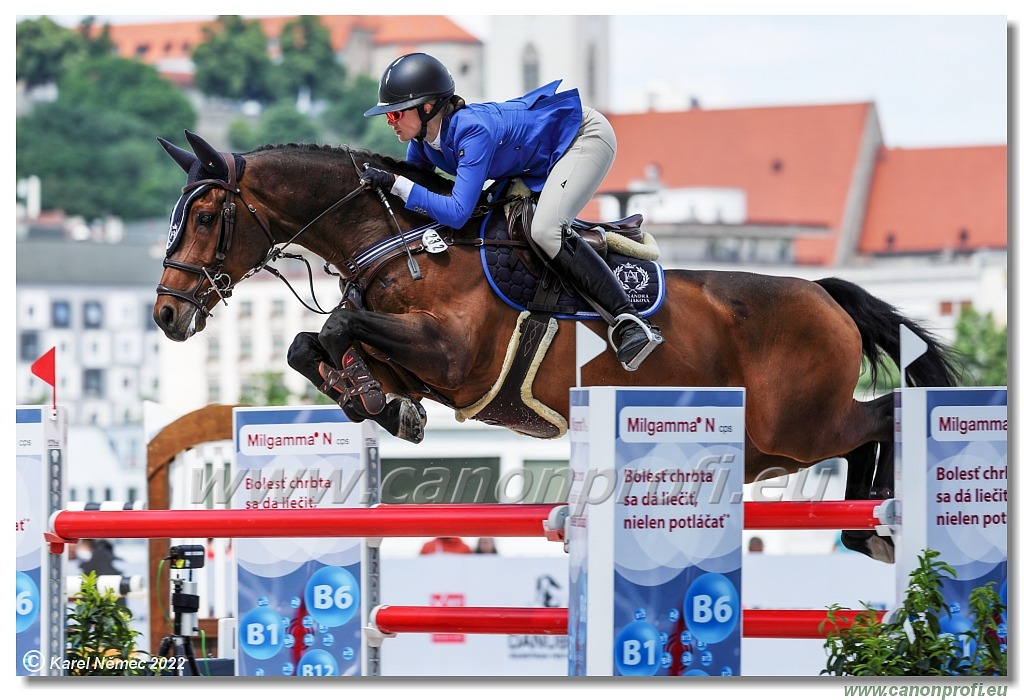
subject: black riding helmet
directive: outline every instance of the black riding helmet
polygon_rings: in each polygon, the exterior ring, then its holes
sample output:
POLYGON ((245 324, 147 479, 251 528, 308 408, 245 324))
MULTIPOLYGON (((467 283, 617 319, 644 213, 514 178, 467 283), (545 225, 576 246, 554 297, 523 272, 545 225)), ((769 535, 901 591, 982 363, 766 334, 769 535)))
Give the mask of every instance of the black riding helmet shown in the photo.
POLYGON ((377 105, 366 111, 364 117, 376 116, 393 111, 400 111, 416 107, 424 126, 419 138, 424 136, 427 121, 440 113, 443 106, 455 93, 455 82, 447 68, 437 59, 425 53, 413 53, 399 57, 386 68, 380 80, 377 105), (434 110, 428 116, 423 109, 423 105, 436 100, 437 104, 434 110))

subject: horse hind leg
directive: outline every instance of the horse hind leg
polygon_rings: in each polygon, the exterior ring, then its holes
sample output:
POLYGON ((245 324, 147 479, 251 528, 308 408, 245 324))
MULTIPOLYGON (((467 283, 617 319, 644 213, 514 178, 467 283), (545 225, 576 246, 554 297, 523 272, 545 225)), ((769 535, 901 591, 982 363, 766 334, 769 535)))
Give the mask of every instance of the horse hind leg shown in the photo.
MULTIPOLYGON (((894 496, 894 438, 889 430, 889 438, 865 443, 846 455, 848 464, 846 496, 847 500, 886 499, 894 496)), ((845 530, 840 534, 843 545, 850 549, 887 563, 895 563, 894 545, 891 537, 877 534, 874 530, 845 530)), ((878 411, 891 426, 893 414, 893 396, 889 394, 869 403, 870 408, 878 411)))

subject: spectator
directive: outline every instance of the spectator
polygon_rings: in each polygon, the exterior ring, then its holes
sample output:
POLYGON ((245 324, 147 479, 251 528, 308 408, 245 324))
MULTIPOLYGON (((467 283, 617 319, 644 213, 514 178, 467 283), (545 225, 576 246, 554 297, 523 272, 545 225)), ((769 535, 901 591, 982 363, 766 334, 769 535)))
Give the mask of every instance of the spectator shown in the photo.
POLYGON ((749 540, 748 547, 748 553, 754 554, 757 553, 764 553, 764 545, 763 541, 760 537, 754 536, 749 540))
POLYGON ((450 553, 457 554, 471 554, 473 550, 459 537, 438 537, 426 543, 421 548, 420 554, 450 553))
POLYGON ((498 554, 494 538, 490 537, 479 537, 477 543, 475 553, 480 554, 498 554))

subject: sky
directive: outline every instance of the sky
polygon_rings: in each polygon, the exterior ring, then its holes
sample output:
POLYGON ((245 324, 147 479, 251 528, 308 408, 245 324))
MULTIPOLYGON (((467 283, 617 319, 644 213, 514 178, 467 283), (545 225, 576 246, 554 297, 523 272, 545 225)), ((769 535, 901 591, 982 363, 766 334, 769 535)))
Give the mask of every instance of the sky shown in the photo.
MULTIPOLYGON (((890 148, 1007 144, 1008 77, 1016 80, 1018 71, 1008 72, 1008 3, 972 2, 976 15, 931 16, 882 14, 818 15, 611 15, 611 113, 684 109, 695 99, 703 109, 842 103, 870 101, 876 103, 885 142, 890 148)), ((455 20, 483 40, 500 29, 500 16, 453 14, 455 20)), ((132 22, 201 17, 197 15, 98 15, 102 21, 132 22)), ((402 1, 362 8, 363 12, 399 12, 402 1)), ((415 4, 410 13, 434 12, 436 8, 415 4)), ((47 13, 72 25, 77 16, 47 13)), ((894 0, 885 7, 898 10, 900 2, 894 0)), ((928 6, 942 12, 942 2, 928 6)), ((441 2, 438 11, 453 4, 441 2)))

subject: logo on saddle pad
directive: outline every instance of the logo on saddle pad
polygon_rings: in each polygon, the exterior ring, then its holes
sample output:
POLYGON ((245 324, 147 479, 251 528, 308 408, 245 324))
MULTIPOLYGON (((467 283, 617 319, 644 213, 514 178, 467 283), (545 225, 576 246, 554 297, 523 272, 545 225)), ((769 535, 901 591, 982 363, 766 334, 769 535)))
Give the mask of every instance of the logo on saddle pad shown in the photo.
POLYGON ((626 262, 614 268, 613 273, 618 280, 633 304, 646 305, 651 302, 651 296, 648 290, 651 281, 650 276, 646 270, 638 265, 630 262, 626 262))

